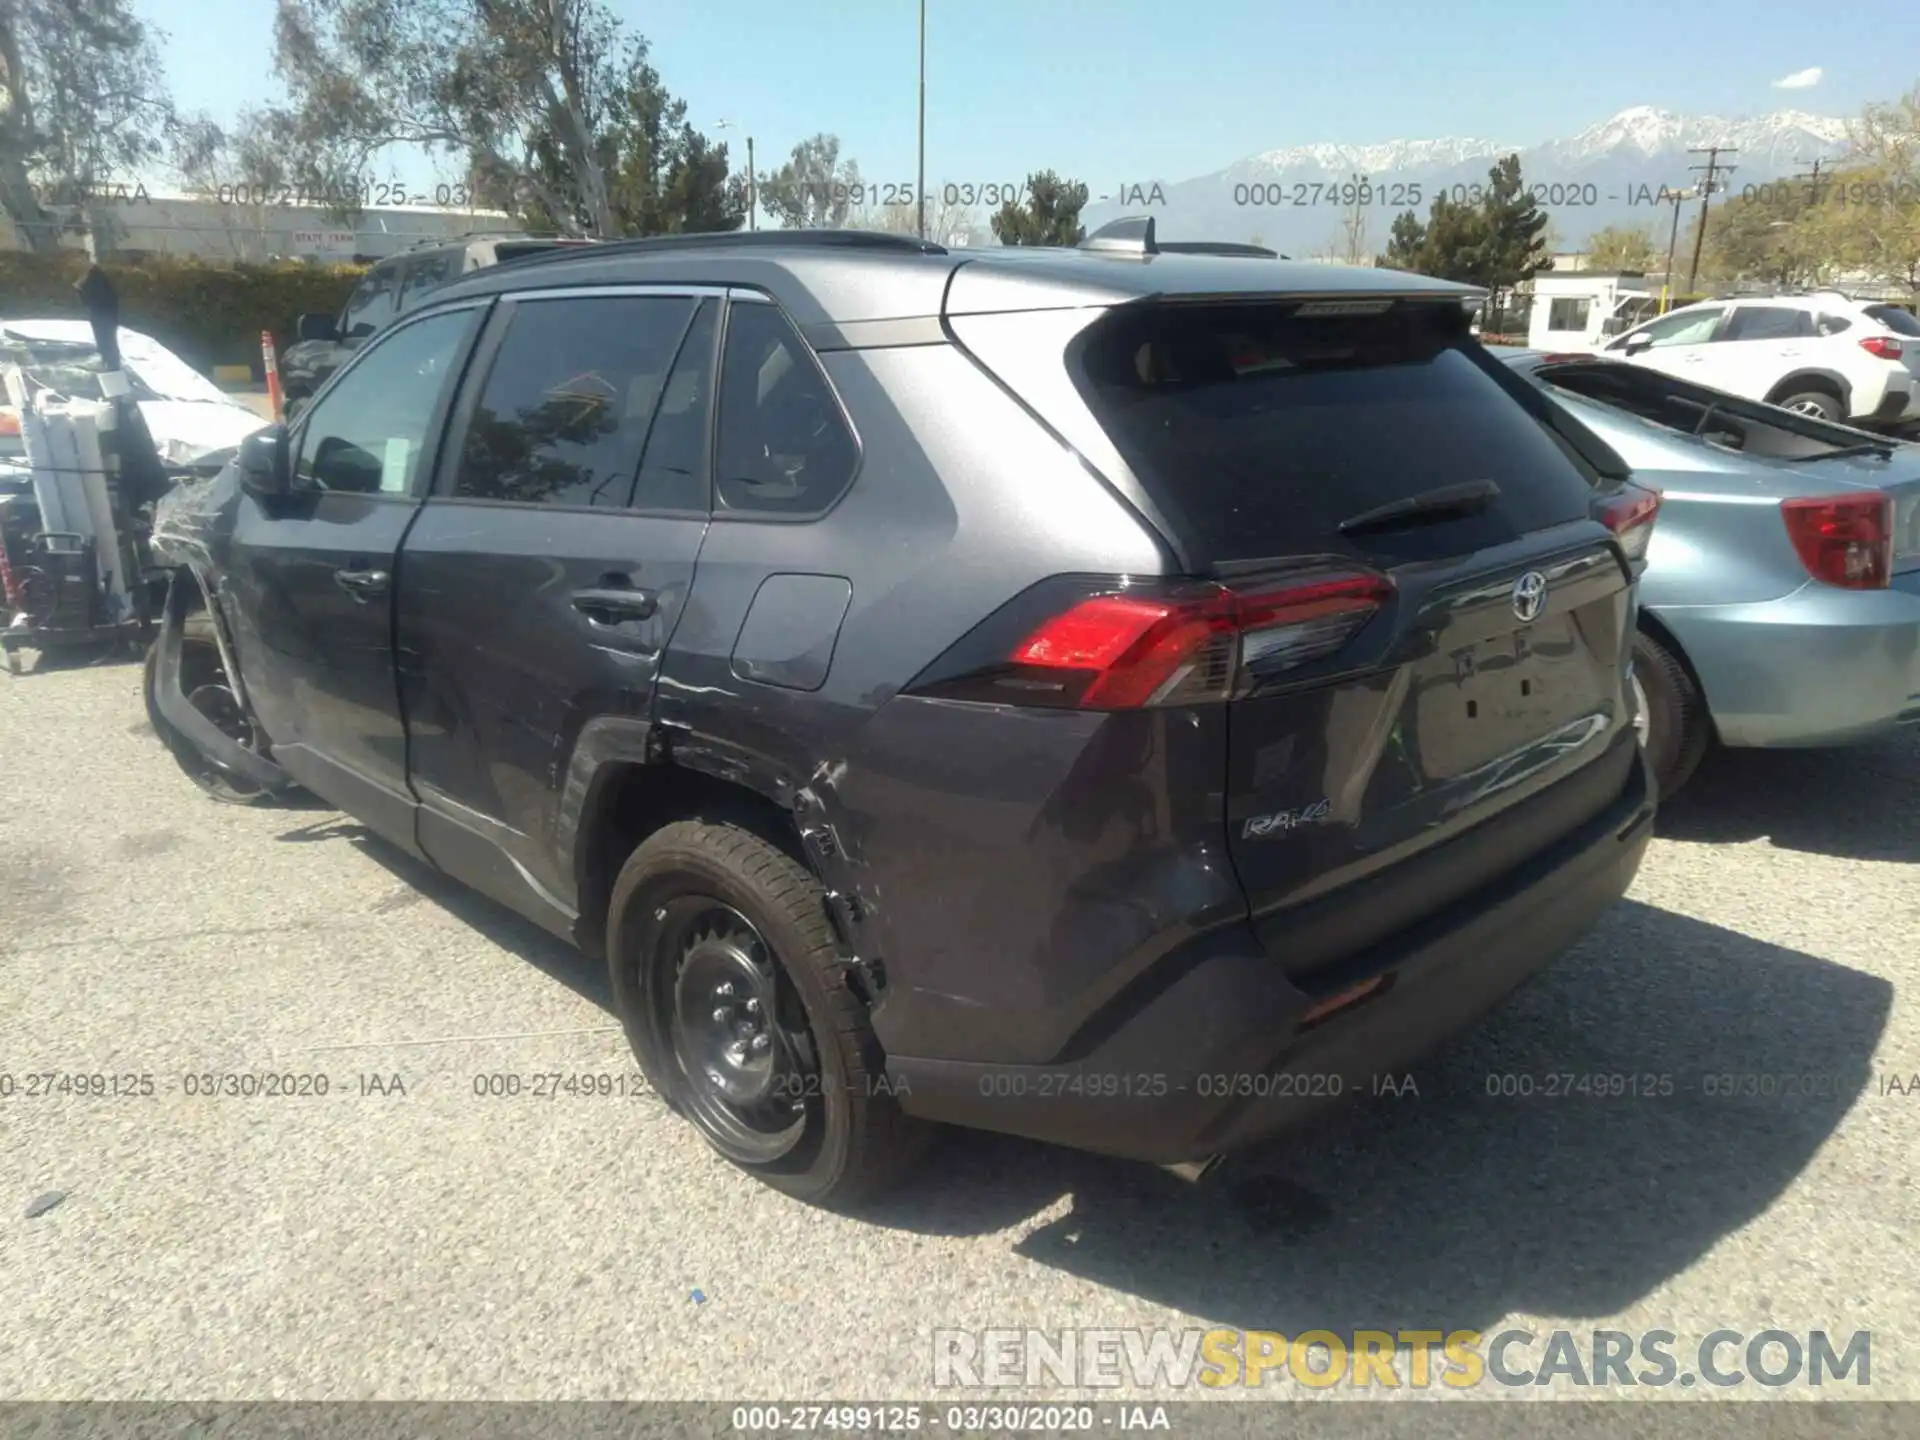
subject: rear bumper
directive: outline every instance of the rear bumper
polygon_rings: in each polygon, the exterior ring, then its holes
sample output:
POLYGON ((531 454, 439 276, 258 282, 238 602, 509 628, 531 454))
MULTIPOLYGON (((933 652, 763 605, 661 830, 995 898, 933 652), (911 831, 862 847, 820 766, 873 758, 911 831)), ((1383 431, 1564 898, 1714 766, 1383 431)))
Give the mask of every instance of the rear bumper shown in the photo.
POLYGON ((1920 721, 1920 571, 1894 577, 1891 589, 1860 593, 1812 583, 1782 599, 1743 605, 1659 608, 1651 612, 1671 631, 1699 679, 1720 740, 1735 747, 1807 747, 1849 744, 1873 739, 1905 723, 1920 721))
POLYGON ((1631 884, 1652 831, 1653 804, 1643 765, 1636 762, 1627 791, 1609 809, 1504 877, 1493 892, 1477 894, 1317 980, 1313 995, 1296 988, 1244 924, 1213 932, 1164 964, 1172 976, 1161 993, 1114 1033, 1064 1064, 1010 1065, 890 1056, 886 1070, 895 1094, 910 1114, 1161 1164, 1195 1160, 1255 1144, 1341 1102, 1374 1093, 1376 1078, 1389 1076, 1470 1023, 1577 940, 1631 884), (1383 986, 1363 1001, 1305 1028, 1301 1020, 1316 1001, 1377 977, 1383 986))
POLYGON ((1920 415, 1920 395, 1907 384, 1894 383, 1890 385, 1870 415, 1865 417, 1876 424, 1896 424, 1920 415))

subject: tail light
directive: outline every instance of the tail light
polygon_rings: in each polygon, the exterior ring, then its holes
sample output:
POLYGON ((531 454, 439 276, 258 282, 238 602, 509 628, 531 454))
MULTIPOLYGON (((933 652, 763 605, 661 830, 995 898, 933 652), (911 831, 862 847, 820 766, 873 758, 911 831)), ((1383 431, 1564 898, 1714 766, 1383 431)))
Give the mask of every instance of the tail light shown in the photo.
POLYGON ((1645 560, 1661 502, 1660 493, 1630 484, 1624 484, 1597 507, 1597 517, 1613 534, 1630 563, 1645 560))
POLYGON ((1903 357, 1904 347, 1901 340, 1882 336, 1869 336, 1859 340, 1860 347, 1880 359, 1898 361, 1903 357))
POLYGON ((1106 711, 1227 701, 1259 681, 1332 654, 1345 646, 1392 597, 1392 581, 1379 573, 1341 567, 1294 573, 1286 579, 1227 586, 1209 582, 1166 586, 1062 580, 1036 587, 954 647, 908 688, 912 694, 1003 703, 1106 711))
POLYGON ((1782 515, 1791 541, 1803 565, 1814 579, 1844 589, 1886 589, 1893 564, 1892 498, 1881 492, 1861 492, 1833 497, 1790 499, 1782 502, 1782 515))

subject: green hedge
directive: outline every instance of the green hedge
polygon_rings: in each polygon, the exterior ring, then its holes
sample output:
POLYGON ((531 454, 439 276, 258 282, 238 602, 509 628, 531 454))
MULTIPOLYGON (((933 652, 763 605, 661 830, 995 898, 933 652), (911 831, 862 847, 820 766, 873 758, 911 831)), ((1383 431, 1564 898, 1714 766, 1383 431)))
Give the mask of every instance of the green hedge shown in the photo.
MULTIPOLYGON (((260 332, 271 332, 282 349, 292 341, 296 317, 303 312, 337 313, 365 268, 345 265, 322 266, 293 263, 215 266, 184 259, 160 257, 137 260, 108 260, 103 267, 118 289, 122 324, 148 334, 203 371, 219 364, 249 364, 258 379, 261 371, 260 332)), ((0 319, 86 318, 74 286, 89 263, 78 251, 47 255, 0 251, 0 319)))

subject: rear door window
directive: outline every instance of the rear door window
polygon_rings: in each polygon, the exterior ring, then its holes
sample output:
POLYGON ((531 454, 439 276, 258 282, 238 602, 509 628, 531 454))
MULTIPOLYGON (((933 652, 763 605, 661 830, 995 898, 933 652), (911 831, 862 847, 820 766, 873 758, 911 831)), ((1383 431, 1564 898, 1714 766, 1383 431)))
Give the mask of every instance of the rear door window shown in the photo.
POLYGON ((501 343, 469 419, 454 489, 458 497, 556 506, 625 508, 629 504, 654 416, 697 304, 687 296, 623 296, 521 300, 512 306, 501 343))
MULTIPOLYGON (((1380 315, 1296 318, 1297 304, 1169 305, 1118 314, 1094 329, 1082 357, 1083 387, 1091 406, 1158 506, 1179 517, 1214 561, 1250 560, 1349 548, 1338 530, 1343 519, 1442 487, 1492 480, 1500 494, 1485 511, 1424 528, 1413 548, 1462 553, 1583 516, 1591 500, 1595 470, 1514 393, 1525 385, 1469 341, 1455 306, 1401 304, 1380 315)), ((1399 535, 1369 548, 1409 543, 1399 535)))
POLYGON ((1743 305, 1734 307, 1724 331, 1718 338, 1722 342, 1781 341, 1814 337, 1814 315, 1809 310, 1776 306, 1743 305))

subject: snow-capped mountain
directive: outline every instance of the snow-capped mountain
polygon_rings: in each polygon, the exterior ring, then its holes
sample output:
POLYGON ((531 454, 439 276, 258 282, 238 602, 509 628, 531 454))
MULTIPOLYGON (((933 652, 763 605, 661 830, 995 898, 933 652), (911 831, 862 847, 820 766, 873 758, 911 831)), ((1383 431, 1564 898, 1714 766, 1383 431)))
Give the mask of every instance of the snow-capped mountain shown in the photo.
POLYGON ((1711 116, 1689 117, 1647 106, 1634 106, 1565 140, 1551 141, 1537 148, 1548 161, 1577 166, 1628 155, 1651 159, 1708 146, 1734 147, 1740 152, 1731 159, 1743 169, 1756 164, 1785 166, 1790 173, 1817 154, 1830 155, 1843 148, 1847 138, 1847 121, 1795 111, 1783 111, 1757 117, 1732 119, 1711 116))
POLYGON ((1356 146, 1320 144, 1266 152, 1243 161, 1239 165, 1255 169, 1284 170, 1315 167, 1325 170, 1387 173, 1424 167, 1442 167, 1511 152, 1518 147, 1476 139, 1449 139, 1398 141, 1356 146))
POLYGON ((1122 215, 1151 213, 1164 239, 1253 239, 1298 257, 1337 245, 1344 204, 1359 187, 1368 209, 1367 245, 1382 250, 1394 215, 1411 208, 1423 217, 1441 189, 1468 199, 1499 157, 1518 153, 1526 186, 1552 218, 1555 244, 1576 248, 1595 230, 1619 223, 1661 228, 1672 216, 1658 196, 1696 184, 1707 157, 1691 150, 1720 145, 1719 196, 1802 173, 1817 159, 1830 163, 1845 151, 1849 126, 1845 120, 1790 110, 1752 117, 1688 116, 1650 106, 1634 106, 1569 137, 1528 144, 1472 138, 1401 140, 1367 144, 1318 143, 1257 153, 1211 174, 1176 182, 1139 176, 1110 187, 1098 186, 1083 218, 1090 230, 1122 215))

